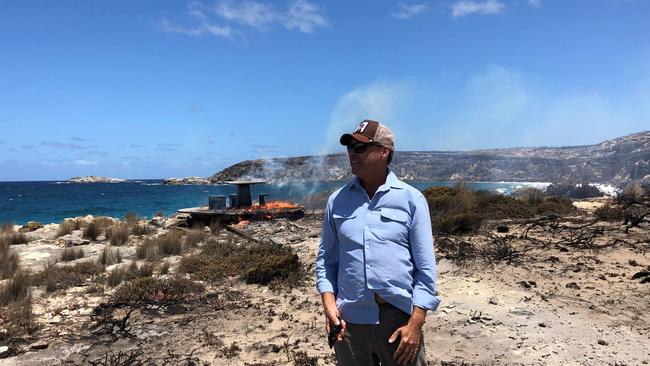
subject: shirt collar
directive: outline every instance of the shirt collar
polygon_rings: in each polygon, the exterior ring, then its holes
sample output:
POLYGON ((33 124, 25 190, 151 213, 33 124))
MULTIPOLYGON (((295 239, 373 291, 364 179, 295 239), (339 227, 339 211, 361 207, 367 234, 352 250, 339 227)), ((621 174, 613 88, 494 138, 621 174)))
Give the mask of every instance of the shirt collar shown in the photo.
MULTIPOLYGON (((391 189, 389 188, 403 189, 403 185, 402 183, 390 168, 388 167, 386 180, 384 184, 380 186, 377 190, 378 192, 383 191, 387 191, 391 189)), ((354 176, 352 183, 349 188, 350 189, 355 188, 363 190, 363 188, 358 177, 354 176)))

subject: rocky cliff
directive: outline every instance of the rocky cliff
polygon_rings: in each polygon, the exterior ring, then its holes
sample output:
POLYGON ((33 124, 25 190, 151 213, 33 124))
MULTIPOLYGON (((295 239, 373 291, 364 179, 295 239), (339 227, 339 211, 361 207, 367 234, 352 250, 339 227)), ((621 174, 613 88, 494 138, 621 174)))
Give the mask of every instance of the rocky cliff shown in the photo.
MULTIPOLYGON (((391 167, 400 178, 407 180, 447 181, 452 180, 481 181, 537 181, 552 182, 569 180, 620 185, 631 180, 640 179, 650 174, 650 131, 638 133, 605 141, 595 145, 564 147, 517 148, 464 151, 396 151, 391 167)), ((305 180, 339 181, 350 178, 347 155, 341 154, 322 156, 308 156, 244 161, 229 167, 209 178, 211 182, 216 182, 245 179, 263 179, 275 182, 305 180)))

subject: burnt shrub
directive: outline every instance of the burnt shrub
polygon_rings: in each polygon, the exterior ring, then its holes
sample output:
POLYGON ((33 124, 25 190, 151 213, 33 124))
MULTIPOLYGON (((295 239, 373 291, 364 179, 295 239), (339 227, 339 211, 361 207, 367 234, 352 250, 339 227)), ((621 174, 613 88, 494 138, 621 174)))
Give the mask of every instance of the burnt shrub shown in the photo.
POLYGON ((538 214, 543 214, 541 215, 552 213, 558 215, 563 215, 570 214, 576 211, 576 208, 573 204, 572 199, 565 197, 546 197, 543 202, 538 205, 536 209, 538 214))
POLYGON ((10 248, 11 242, 10 238, 0 235, 0 279, 4 279, 12 277, 18 268, 19 262, 19 256, 15 251, 10 248))
POLYGON ((95 282, 100 275, 104 273, 104 267, 99 264, 91 262, 78 263, 73 266, 58 266, 54 264, 47 265, 43 271, 33 275, 33 283, 36 285, 46 285, 46 290, 49 292, 60 289, 65 289, 71 287, 84 285, 90 282, 95 282))
POLYGON ((151 277, 137 278, 130 282, 126 282, 117 288, 111 299, 112 303, 130 306, 151 306, 158 307, 167 306, 172 304, 189 302, 199 297, 204 290, 204 286, 187 279, 178 277, 165 279, 158 279, 151 277))
POLYGON ((110 227, 106 229, 106 237, 109 241, 111 245, 116 246, 120 246, 125 244, 128 242, 130 230, 129 225, 122 223, 117 225, 110 227))
POLYGON ((477 248, 470 242, 457 238, 445 237, 441 237, 436 239, 435 243, 437 252, 438 252, 446 258, 454 261, 458 263, 462 263, 471 259, 474 259, 477 253, 477 248))
POLYGON ((603 193, 596 187, 586 183, 572 182, 555 182, 546 187, 545 191, 548 196, 570 197, 571 198, 580 199, 603 196, 603 193))
POLYGON ((209 241, 200 253, 182 258, 179 267, 179 272, 191 274, 201 280, 217 282, 226 277, 233 276, 239 276, 248 283, 268 284, 274 281, 277 286, 296 286, 304 280, 306 273, 297 256, 292 252, 291 248, 273 244, 259 244, 237 245, 231 242, 218 243, 209 241))
POLYGON ((61 261, 72 261, 84 257, 84 253, 83 249, 79 248, 77 248, 69 247, 64 249, 61 255, 61 261))
POLYGON ((625 212, 623 208, 617 206, 613 206, 608 203, 598 208, 594 211, 594 215, 600 220, 614 222, 623 221, 625 217, 625 212))

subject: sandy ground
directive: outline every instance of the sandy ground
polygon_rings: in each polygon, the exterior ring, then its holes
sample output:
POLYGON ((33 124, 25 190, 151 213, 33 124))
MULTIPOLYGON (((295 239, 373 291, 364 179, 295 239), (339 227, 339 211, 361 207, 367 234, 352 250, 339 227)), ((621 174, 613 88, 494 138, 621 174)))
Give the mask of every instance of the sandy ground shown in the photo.
MULTIPOLYGON (((427 357, 430 365, 642 365, 650 363, 650 285, 632 277, 635 273, 650 269, 650 229, 647 224, 626 233, 618 224, 598 223, 604 234, 594 239, 595 246, 586 248, 547 243, 555 239, 542 230, 531 229, 529 237, 539 239, 534 246, 527 240, 512 239, 512 244, 522 252, 516 264, 488 263, 480 259, 460 263, 438 256, 439 279, 438 288, 442 303, 437 311, 429 314, 424 328, 427 357)), ((0 360, 1 365, 102 364, 105 357, 142 352, 137 358, 145 364, 280 365, 317 365, 334 364, 335 360, 325 338, 320 298, 315 289, 314 279, 311 275, 304 287, 275 292, 266 286, 248 285, 233 278, 218 286, 208 287, 208 295, 199 301, 178 307, 136 313, 132 321, 132 337, 115 338, 92 336, 89 331, 91 309, 105 297, 83 286, 45 296, 43 290, 35 289, 35 312, 42 327, 20 355, 0 360)), ((313 270, 319 237, 312 237, 290 243, 311 274, 313 270)), ((294 223, 307 232, 318 231, 320 223, 315 215, 294 223)), ((526 226, 509 222, 512 232, 494 235, 518 237, 526 226)), ((284 233, 290 225, 271 223, 260 229, 268 231, 271 226, 284 233)), ((39 259, 44 256, 35 249, 23 251, 39 259)), ((89 250, 97 251, 96 244, 89 244, 89 250)), ((477 236, 470 240, 483 240, 477 236)))

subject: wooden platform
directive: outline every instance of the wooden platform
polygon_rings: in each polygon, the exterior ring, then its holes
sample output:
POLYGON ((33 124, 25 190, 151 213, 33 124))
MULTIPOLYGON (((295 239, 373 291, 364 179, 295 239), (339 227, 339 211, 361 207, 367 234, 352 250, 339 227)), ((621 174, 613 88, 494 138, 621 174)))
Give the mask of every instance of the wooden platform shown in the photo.
POLYGON ((230 208, 211 210, 207 207, 200 207, 186 208, 178 210, 179 213, 189 214, 193 223, 211 224, 216 222, 227 223, 239 222, 245 220, 254 220, 258 221, 265 220, 272 220, 278 218, 285 218, 291 220, 296 220, 304 217, 305 210, 304 207, 298 206, 294 208, 270 209, 257 206, 253 206, 246 208, 230 208))

